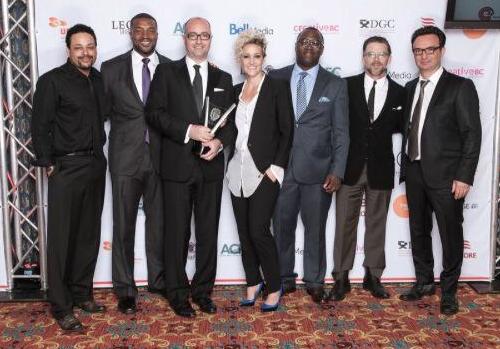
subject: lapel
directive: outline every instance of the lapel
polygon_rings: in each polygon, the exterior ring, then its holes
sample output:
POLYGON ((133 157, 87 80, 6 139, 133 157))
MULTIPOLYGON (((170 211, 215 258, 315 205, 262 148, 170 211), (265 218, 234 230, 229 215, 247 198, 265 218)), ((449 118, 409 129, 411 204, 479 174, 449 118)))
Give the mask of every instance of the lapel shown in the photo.
POLYGON ((328 72, 320 66, 319 69, 310 99, 306 108, 304 112, 301 116, 300 119, 307 117, 308 113, 311 109, 315 103, 317 101, 318 101, 324 89, 326 84, 328 81, 328 76, 329 72, 328 72))
POLYGON ((394 99, 394 95, 395 91, 393 87, 393 82, 387 74, 386 77, 388 85, 387 95, 382 108, 377 119, 373 122, 375 123, 381 119, 383 119, 386 114, 387 110, 392 104, 392 100, 394 99))
POLYGON ((414 80, 409 82, 408 88, 407 103, 405 113, 404 138, 406 139, 408 135, 411 116, 413 101, 416 88, 417 84, 418 84, 419 78, 414 79, 414 80))
POLYGON ((369 121, 369 112, 367 102, 367 97, 365 91, 364 83, 365 73, 361 73, 363 74, 358 75, 359 78, 355 80, 357 85, 355 89, 356 90, 358 94, 354 100, 358 100, 362 109, 362 115, 366 116, 366 120, 369 121))
MULTIPOLYGON (((178 67, 179 77, 179 82, 184 85, 185 90, 187 91, 187 95, 189 100, 188 102, 192 110, 189 114, 194 116, 198 115, 194 94, 186 62, 185 57, 180 60, 176 62, 178 67)), ((198 122, 199 117, 197 118, 191 118, 191 120, 198 122)), ((208 86, 207 89, 208 91, 208 86)))
POLYGON ((432 97, 429 104, 427 113, 426 118, 426 120, 428 115, 429 117, 429 110, 435 105, 437 100, 439 100, 440 96, 445 89, 444 87, 445 87, 447 79, 447 74, 448 74, 446 70, 443 70, 443 72, 437 84, 432 97))
POLYGON ((256 103, 252 119, 252 122, 250 126, 250 132, 252 132, 252 127, 254 123, 255 118, 259 118, 262 115, 266 115, 265 110, 266 108, 270 108, 272 106, 268 105, 264 105, 264 102, 268 99, 264 97, 268 92, 269 90, 270 81, 268 76, 264 76, 264 80, 262 84, 261 89, 257 97, 256 103))
POLYGON ((132 59, 132 50, 130 50, 125 61, 126 66, 125 70, 126 74, 126 82, 130 90, 140 105, 144 105, 143 101, 139 95, 137 88, 135 84, 133 76, 132 59))
POLYGON ((210 100, 212 100, 214 89, 219 81, 220 77, 220 71, 212 66, 212 65, 208 63, 208 77, 206 95, 210 97, 210 100))

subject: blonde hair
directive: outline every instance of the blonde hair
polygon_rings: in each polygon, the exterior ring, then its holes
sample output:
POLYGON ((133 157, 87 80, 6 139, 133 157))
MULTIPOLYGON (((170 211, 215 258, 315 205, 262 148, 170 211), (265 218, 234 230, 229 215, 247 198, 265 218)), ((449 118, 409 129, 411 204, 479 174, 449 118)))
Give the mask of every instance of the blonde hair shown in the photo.
POLYGON ((240 33, 237 38, 234 45, 234 50, 236 61, 239 62, 243 51, 244 46, 250 44, 254 44, 262 48, 263 56, 264 58, 266 55, 267 41, 264 35, 260 33, 253 29, 248 30, 240 33))

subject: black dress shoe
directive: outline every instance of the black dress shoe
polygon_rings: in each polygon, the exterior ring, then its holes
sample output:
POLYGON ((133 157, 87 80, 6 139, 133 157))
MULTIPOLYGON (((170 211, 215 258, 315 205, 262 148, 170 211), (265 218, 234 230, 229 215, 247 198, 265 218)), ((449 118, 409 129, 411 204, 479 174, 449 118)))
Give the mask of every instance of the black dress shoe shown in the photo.
POLYGON ((136 301, 134 297, 124 297, 119 299, 118 304, 118 309, 121 313, 129 315, 131 314, 135 314, 137 310, 136 305, 136 301))
POLYGON ((69 314, 59 319, 57 319, 57 322, 61 328, 65 331, 72 332, 79 332, 83 331, 83 327, 81 322, 72 314, 69 314))
POLYGON ((77 306, 78 307, 83 310, 90 313, 101 313, 106 311, 106 307, 103 305, 97 303, 93 300, 88 300, 90 301, 86 301, 78 303, 77 306))
POLYGON ((292 293, 296 291, 296 284, 295 280, 283 280, 282 285, 282 290, 283 294, 292 293))
POLYGON ((382 299, 386 299, 390 297, 390 294, 389 294, 381 283, 379 278, 370 274, 368 271, 363 280, 363 289, 367 290, 371 293, 373 297, 382 299))
POLYGON ((436 287, 435 289, 435 284, 421 284, 417 283, 412 286, 412 288, 406 293, 404 293, 399 296, 400 300, 407 301, 413 301, 420 300, 423 296, 434 295, 435 293, 436 287))
POLYGON ((192 307, 188 300, 184 301, 186 302, 176 304, 172 306, 173 311, 179 316, 190 318, 192 318, 196 316, 196 312, 195 311, 192 307))
POLYGON ((193 302, 198 305, 201 311, 210 314, 215 314, 217 311, 217 307, 209 297, 203 297, 201 298, 193 299, 193 302))
POLYGON ((326 300, 330 300, 332 299, 335 301, 340 301, 344 299, 347 293, 351 292, 351 287, 350 282, 348 276, 348 271, 344 272, 338 274, 340 275, 336 279, 335 283, 332 289, 326 298, 326 300))
POLYGON ((310 287, 306 289, 307 292, 311 297, 314 303, 320 303, 324 300, 325 296, 324 288, 322 286, 320 287, 313 287, 315 288, 310 287))
POLYGON ((452 294, 443 294, 441 300, 440 309, 441 313, 448 316, 451 315, 458 313, 459 309, 458 301, 456 295, 452 294))

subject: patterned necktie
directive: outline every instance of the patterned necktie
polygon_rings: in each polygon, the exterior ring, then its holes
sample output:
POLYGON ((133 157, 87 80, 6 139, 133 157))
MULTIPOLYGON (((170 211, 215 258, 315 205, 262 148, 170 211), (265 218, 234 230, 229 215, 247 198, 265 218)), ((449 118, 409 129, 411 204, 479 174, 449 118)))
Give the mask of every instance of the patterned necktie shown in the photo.
POLYGON ((375 92, 375 87, 377 83, 376 79, 375 81, 374 79, 372 87, 369 93, 368 102, 367 104, 369 113, 369 117, 370 123, 373 123, 374 121, 374 112, 375 92))
POLYGON ((424 90, 429 81, 427 80, 420 80, 420 92, 412 116, 408 138, 408 154, 410 161, 415 161, 419 154, 419 144, 418 133, 420 121, 421 114, 421 110, 424 96, 424 90))
POLYGON ((198 112, 198 115, 201 115, 201 113, 203 106, 203 89, 202 78, 200 72, 200 65, 197 64, 193 65, 193 66, 195 70, 195 75, 193 81, 193 90, 197 108, 198 112))
MULTIPOLYGON (((142 60, 143 64, 142 73, 142 99, 144 104, 146 104, 149 93, 150 86, 151 82, 151 78, 150 71, 148 67, 148 63, 150 62, 150 58, 143 58, 142 60)), ((145 142, 149 144, 149 132, 147 127, 146 125, 145 136, 145 142)))
POLYGON ((305 110, 307 106, 306 87, 305 83, 305 79, 309 73, 305 72, 301 72, 299 75, 299 80, 297 84, 297 88, 296 109, 296 115, 295 117, 298 121, 305 110))

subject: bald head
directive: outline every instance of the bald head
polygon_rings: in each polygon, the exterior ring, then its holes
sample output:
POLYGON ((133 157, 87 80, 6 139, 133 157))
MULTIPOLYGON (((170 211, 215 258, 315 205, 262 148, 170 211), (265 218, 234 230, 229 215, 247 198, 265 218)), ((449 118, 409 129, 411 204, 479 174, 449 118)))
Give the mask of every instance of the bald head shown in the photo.
POLYGON ((210 23, 205 18, 199 17, 193 17, 186 21, 184 31, 184 42, 187 56, 194 60, 195 62, 200 63, 207 59, 211 43, 211 30, 210 23))

